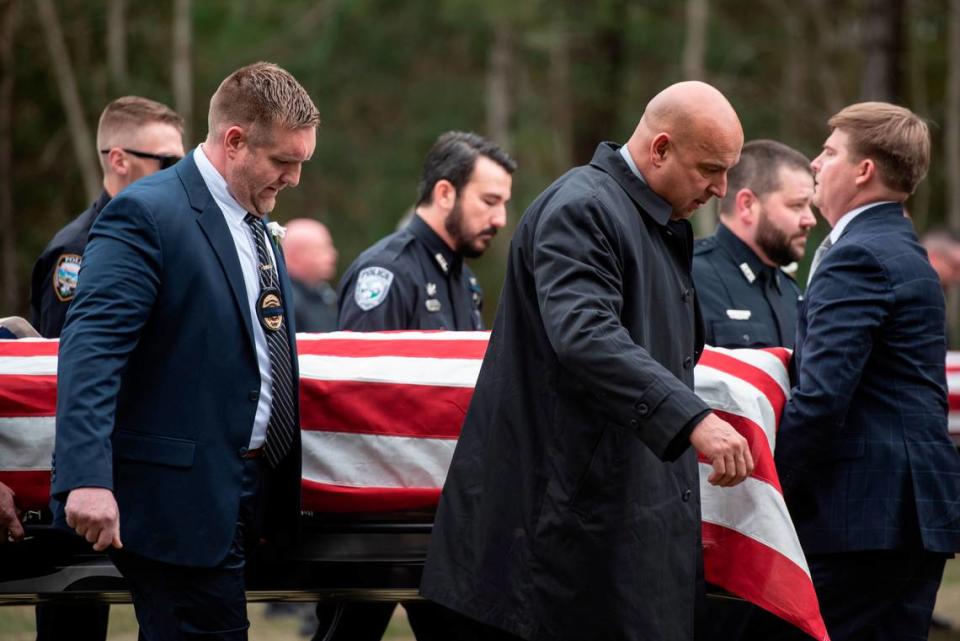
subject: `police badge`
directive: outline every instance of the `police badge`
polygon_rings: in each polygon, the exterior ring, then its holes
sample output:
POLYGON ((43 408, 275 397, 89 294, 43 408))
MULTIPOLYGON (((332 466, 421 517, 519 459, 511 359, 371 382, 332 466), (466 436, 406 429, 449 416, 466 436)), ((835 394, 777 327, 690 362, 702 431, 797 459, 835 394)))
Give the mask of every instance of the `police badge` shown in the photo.
POLYGON ((358 275, 354 295, 355 303, 364 311, 368 311, 381 304, 386 297, 394 277, 393 273, 385 268, 377 267, 369 267, 360 271, 358 275))
POLYGON ((260 321, 264 329, 273 332, 279 330, 283 322, 283 309, 280 290, 273 288, 267 288, 262 291, 257 302, 257 310, 260 321))
POLYGON ((72 300, 75 294, 78 282, 78 278, 81 262, 81 256, 77 254, 62 254, 58 259, 53 272, 53 285, 54 291, 58 299, 62 302, 66 302, 72 300))

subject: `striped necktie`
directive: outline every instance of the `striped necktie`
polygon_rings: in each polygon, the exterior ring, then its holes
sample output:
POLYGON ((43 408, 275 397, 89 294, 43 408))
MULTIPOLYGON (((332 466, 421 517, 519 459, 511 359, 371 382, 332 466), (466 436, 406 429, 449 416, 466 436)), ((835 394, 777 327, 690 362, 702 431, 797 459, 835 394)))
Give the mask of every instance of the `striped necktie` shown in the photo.
POLYGON ((275 467, 290 450, 295 440, 296 432, 291 357, 286 322, 282 315, 282 310, 278 274, 269 255, 262 222, 251 214, 247 214, 244 219, 252 234, 257 253, 259 281, 261 293, 257 303, 257 312, 263 317, 265 310, 271 309, 276 313, 279 307, 278 324, 273 330, 266 321, 262 323, 269 350, 272 378, 272 398, 270 416, 263 445, 264 455, 271 467, 275 467), (276 303, 268 308, 271 292, 275 293, 276 303))
POLYGON ((833 242, 829 233, 823 240, 816 250, 814 255, 808 275, 807 285, 809 285, 817 268, 822 261, 826 253, 832 246, 833 242))

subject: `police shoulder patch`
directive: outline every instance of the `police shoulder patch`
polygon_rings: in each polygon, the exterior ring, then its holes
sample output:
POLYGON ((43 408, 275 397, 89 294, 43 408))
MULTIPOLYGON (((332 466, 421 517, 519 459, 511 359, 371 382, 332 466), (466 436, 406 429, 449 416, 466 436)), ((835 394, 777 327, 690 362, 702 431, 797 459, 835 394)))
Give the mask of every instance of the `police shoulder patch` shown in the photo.
POLYGON ((386 298, 390 287, 394 279, 394 275, 391 271, 381 267, 367 267, 360 271, 358 275, 354 293, 354 299, 357 305, 364 311, 368 311, 380 305, 386 298))
POLYGON ((81 255, 70 253, 60 254, 53 271, 53 288, 56 295, 60 301, 65 302, 72 300, 76 291, 81 261, 81 255))

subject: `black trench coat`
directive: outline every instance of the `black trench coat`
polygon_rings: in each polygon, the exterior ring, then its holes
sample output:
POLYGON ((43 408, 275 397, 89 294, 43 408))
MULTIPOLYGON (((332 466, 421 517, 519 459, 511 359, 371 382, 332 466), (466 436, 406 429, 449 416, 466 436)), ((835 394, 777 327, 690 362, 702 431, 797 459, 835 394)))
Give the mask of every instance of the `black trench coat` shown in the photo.
POLYGON ((701 551, 698 471, 688 432, 709 409, 693 392, 693 367, 702 347, 702 326, 691 280, 692 232, 688 221, 669 221, 670 207, 633 173, 612 144, 600 145, 590 165, 571 170, 540 195, 523 216, 511 245, 507 274, 491 338, 439 506, 421 588, 422 595, 467 615, 530 640, 692 640, 701 551))

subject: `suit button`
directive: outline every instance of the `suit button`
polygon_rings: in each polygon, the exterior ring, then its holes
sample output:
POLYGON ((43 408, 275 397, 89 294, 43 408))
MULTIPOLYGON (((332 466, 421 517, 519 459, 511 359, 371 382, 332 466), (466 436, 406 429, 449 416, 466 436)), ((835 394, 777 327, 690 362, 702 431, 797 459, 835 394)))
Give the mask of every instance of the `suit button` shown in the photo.
POLYGON ((684 359, 683 364, 683 368, 685 369, 689 369, 693 366, 694 362, 693 358, 688 356, 684 359))
POLYGON ((649 414, 649 406, 645 403, 641 402, 636 404, 636 409, 639 414, 644 417, 649 414))
POLYGON ((251 391, 248 395, 248 399, 251 401, 255 402, 259 400, 260 395, 259 391, 251 391))
POLYGON ((692 290, 690 289, 684 289, 682 292, 682 300, 685 302, 689 302, 692 297, 692 290))
POLYGON ((692 495, 692 491, 688 489, 683 492, 682 497, 682 501, 687 503, 690 499, 692 495))
POLYGON ((248 452, 248 448, 246 447, 242 447, 238 449, 238 454, 240 458, 244 458, 248 452))
POLYGON ((745 342, 749 342, 750 340, 750 335, 748 334, 743 334, 742 336, 742 340, 745 342))
POLYGON ((635 419, 631 419, 629 422, 630 427, 635 429, 639 427, 639 422, 635 419))

